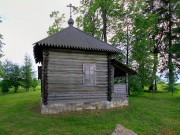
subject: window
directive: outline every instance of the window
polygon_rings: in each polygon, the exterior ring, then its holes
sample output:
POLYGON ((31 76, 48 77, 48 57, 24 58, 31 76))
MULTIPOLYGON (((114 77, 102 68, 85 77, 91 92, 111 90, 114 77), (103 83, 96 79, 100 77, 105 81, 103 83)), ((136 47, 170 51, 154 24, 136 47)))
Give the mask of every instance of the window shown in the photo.
POLYGON ((87 86, 92 86, 96 84, 96 65, 94 64, 83 64, 83 75, 84 73, 83 78, 83 84, 87 86))

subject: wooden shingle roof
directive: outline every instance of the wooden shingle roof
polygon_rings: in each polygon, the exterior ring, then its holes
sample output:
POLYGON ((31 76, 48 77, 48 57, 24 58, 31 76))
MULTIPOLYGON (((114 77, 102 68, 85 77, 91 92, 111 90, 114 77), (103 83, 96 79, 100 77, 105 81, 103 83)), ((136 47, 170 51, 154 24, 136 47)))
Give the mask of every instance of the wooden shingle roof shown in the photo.
POLYGON ((41 61, 40 58, 42 54, 42 50, 44 47, 48 47, 68 49, 83 50, 107 52, 114 53, 120 53, 120 50, 107 43, 97 39, 91 36, 76 28, 72 26, 69 26, 63 30, 53 35, 43 39, 35 43, 34 44, 34 54, 36 62, 40 62, 41 61))

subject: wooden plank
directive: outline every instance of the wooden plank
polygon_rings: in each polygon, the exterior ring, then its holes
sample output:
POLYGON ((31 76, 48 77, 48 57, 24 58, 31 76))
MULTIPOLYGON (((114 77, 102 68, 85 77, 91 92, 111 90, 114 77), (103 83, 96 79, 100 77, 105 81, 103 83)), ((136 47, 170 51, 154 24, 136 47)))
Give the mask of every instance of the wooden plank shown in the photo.
MULTIPOLYGON (((50 48, 50 50, 49 48, 50 52, 56 52, 60 53, 58 52, 65 53, 72 53, 85 54, 93 54, 97 55, 97 52, 92 51, 80 50, 82 51, 76 50, 63 49, 59 49, 55 48, 57 49, 50 48)), ((98 55, 107 55, 107 52, 98 52, 98 55)))
POLYGON ((69 90, 61 89, 55 89, 57 90, 53 89, 55 90, 52 89, 48 91, 50 92, 48 94, 52 95, 56 95, 70 93, 74 94, 79 93, 81 94, 82 92, 82 94, 87 93, 98 93, 96 94, 101 93, 107 94, 107 89, 105 90, 106 89, 100 90, 101 89, 95 90, 97 89, 91 90, 83 90, 77 89, 79 90, 72 89, 68 91, 69 90))
POLYGON ((97 99, 101 101, 106 101, 107 97, 95 97, 97 98, 93 97, 95 98, 91 97, 86 98, 88 97, 73 97, 75 98, 69 97, 70 98, 66 97, 62 98, 57 98, 53 97, 53 98, 48 97, 48 101, 51 100, 63 100, 64 101, 69 100, 73 100, 84 101, 82 100, 86 101, 90 100, 93 101, 97 99))
POLYGON ((66 97, 62 98, 63 97, 59 98, 61 97, 48 97, 48 100, 75 100, 79 101, 86 100, 92 100, 92 101, 97 99, 101 101, 106 101, 107 97, 93 97, 95 98, 89 97, 73 97, 75 98, 70 97, 66 97))
POLYGON ((105 53, 104 55, 90 54, 87 55, 85 52, 84 54, 61 52, 54 52, 50 51, 49 53, 48 74, 48 103, 50 100, 54 101, 58 100, 65 102, 73 101, 75 97, 75 101, 77 101, 81 99, 85 101, 102 101, 102 100, 106 101, 107 97, 107 83, 108 77, 107 60, 107 56, 105 53), (84 63, 95 64, 96 64, 96 85, 94 86, 87 87, 83 85, 83 64, 86 64, 84 63))
POLYGON ((107 96, 107 94, 105 91, 99 92, 97 91, 93 92, 90 91, 86 92, 88 91, 82 92, 66 92, 68 91, 61 93, 49 93, 48 96, 62 96, 75 95, 73 96, 79 95, 83 95, 81 96, 86 95, 102 95, 107 96))
POLYGON ((115 84, 114 87, 114 93, 119 94, 117 93, 122 94, 127 94, 126 89, 126 84, 115 84))
POLYGON ((57 92, 61 93, 66 92, 97 92, 95 91, 100 92, 107 92, 107 88, 105 87, 97 87, 99 86, 93 87, 83 87, 79 86, 73 87, 68 86, 70 87, 58 86, 49 86, 48 84, 49 92, 57 92))
POLYGON ((49 51, 49 53, 50 55, 61 56, 71 56, 69 55, 74 56, 92 56, 105 57, 107 58, 107 54, 99 54, 99 51, 97 55, 97 53, 92 54, 85 52, 87 53, 80 53, 82 52, 77 53, 73 53, 61 52, 54 52, 56 51, 52 52, 54 51, 49 51), (60 55, 60 54, 61 54, 62 55, 60 55))
MULTIPOLYGON (((69 71, 79 71, 83 73, 82 71, 84 71, 80 68, 81 69, 75 68, 70 68, 68 67, 64 69, 59 69, 53 68, 55 69, 51 68, 50 70, 48 66, 48 72, 62 72, 66 71, 64 72, 69 71), (65 71, 65 69, 66 69, 66 70, 65 71)), ((104 72, 102 73, 109 71, 106 69, 102 69, 100 70, 96 70, 97 74, 99 72, 104 72)))
POLYGON ((129 94, 123 94, 125 93, 120 94, 112 93, 112 96, 115 97, 127 96, 129 94))
POLYGON ((63 96, 51 96, 53 95, 49 96, 48 94, 48 98, 60 98, 65 99, 66 98, 73 99, 77 98, 75 99, 80 98, 86 98, 84 99, 89 98, 105 98, 108 96, 106 95, 99 95, 101 94, 97 95, 89 94, 84 95, 80 94, 75 94, 77 95, 71 94, 73 95, 67 94, 65 95, 64 93, 63 96))
MULTIPOLYGON (((48 103, 55 102, 69 103, 76 103, 77 102, 78 104, 79 100, 78 99, 74 100, 64 100, 52 99, 48 99, 48 103)), ((104 99, 99 98, 97 99, 81 99, 81 102, 95 102, 102 101, 106 101, 106 99, 102 98, 104 99)))
POLYGON ((79 56, 81 55, 77 56, 71 56, 73 55, 67 56, 54 56, 50 55, 49 57, 49 61, 50 60, 58 61, 56 60, 61 59, 65 61, 71 60, 69 61, 107 61, 107 58, 96 56, 79 56))

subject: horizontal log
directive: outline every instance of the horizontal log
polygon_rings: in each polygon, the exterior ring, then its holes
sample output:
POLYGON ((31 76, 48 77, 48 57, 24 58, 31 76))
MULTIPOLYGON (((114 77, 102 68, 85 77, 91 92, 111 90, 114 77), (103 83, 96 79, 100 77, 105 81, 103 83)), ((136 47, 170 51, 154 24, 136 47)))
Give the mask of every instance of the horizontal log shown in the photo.
POLYGON ((95 52, 93 50, 92 52, 85 50, 77 50, 63 49, 56 49, 58 48, 54 49, 52 48, 47 51, 54 53, 55 52, 56 54, 56 52, 60 53, 58 52, 65 53, 72 53, 85 54, 90 54, 97 55, 97 54, 98 53, 98 55, 103 55, 107 55, 107 52, 95 52))
POLYGON ((61 100, 53 99, 55 100, 50 99, 52 100, 48 99, 48 103, 52 103, 56 102, 57 104, 57 102, 64 103, 73 103, 71 104, 75 103, 84 102, 84 103, 89 102, 96 102, 103 101, 107 101, 107 99, 81 99, 81 101, 77 100, 61 100))
MULTIPOLYGON (((83 70, 83 64, 73 65, 75 64, 68 64, 64 63, 66 64, 60 64, 56 65, 58 64, 54 65, 48 65, 48 69, 53 69, 51 68, 55 69, 59 69, 70 68, 79 69, 83 70)), ((105 69, 107 69, 107 65, 106 64, 102 65, 104 64, 99 65, 101 64, 96 64, 96 70, 105 69)))
POLYGON ((49 98, 46 100, 51 101, 55 101, 60 100, 64 102, 65 101, 77 101, 75 100, 80 101, 103 101, 107 100, 107 97, 100 97, 94 98, 92 97, 86 98, 80 97, 82 98, 49 98))
POLYGON ((48 91, 48 95, 54 95, 69 94, 103 94, 107 95, 107 89, 105 90, 106 89, 100 90, 73 90, 69 91, 62 89, 64 90, 50 90, 48 91))
POLYGON ((67 94, 65 95, 64 93, 63 96, 56 96, 50 95, 52 96, 48 95, 48 98, 59 98, 66 99, 64 98, 73 99, 77 99, 86 98, 84 99, 89 98, 105 98, 108 96, 104 94, 105 95, 100 95, 86 94, 87 95, 83 94, 85 95, 79 94, 75 94, 77 95, 71 94, 73 95, 67 94))
MULTIPOLYGON (((76 68, 72 68, 66 67, 68 68, 60 69, 52 68, 48 68, 48 72, 62 72, 71 71, 75 71, 73 72, 79 71, 83 73, 82 71, 84 70, 76 68)), ((96 68, 96 72, 107 72, 108 70, 107 69, 103 69, 97 70, 96 68)))
MULTIPOLYGON (((56 80, 54 81, 59 80, 68 80, 66 81, 71 80, 83 80, 83 75, 77 75, 79 74, 73 75, 69 74, 71 75, 66 74, 68 75, 55 75, 57 76, 53 75, 55 76, 51 75, 48 75, 48 80, 56 80)), ((96 76, 96 81, 107 81, 107 77, 104 77, 96 76)))
POLYGON ((48 93, 57 94, 66 93, 70 93, 74 92, 75 93, 80 92, 78 93, 83 92, 88 92, 86 93, 91 92, 93 93, 94 92, 98 93, 99 91, 100 93, 107 92, 107 87, 98 88, 90 87, 78 88, 74 87, 70 88, 71 87, 62 88, 52 87, 48 86, 48 93))
POLYGON ((124 93, 121 94, 117 93, 119 94, 113 93, 112 92, 112 97, 119 97, 124 96, 128 96, 128 94, 124 94, 124 93))
POLYGON ((57 56, 53 55, 55 56, 49 55, 49 57, 48 57, 50 61, 53 60, 59 60, 57 59, 61 60, 68 61, 66 60, 77 61, 107 61, 107 58, 98 56, 84 56, 80 55, 78 56, 74 56, 70 54, 68 55, 70 56, 63 56, 61 55, 57 56))
POLYGON ((77 52, 79 53, 75 53, 69 52, 71 53, 65 52, 61 52, 49 51, 49 55, 62 56, 71 56, 69 55, 76 56, 88 56, 86 57, 93 56, 106 57, 108 56, 105 54, 100 54, 94 53, 96 54, 85 53, 77 52))
MULTIPOLYGON (((87 85, 83 84, 83 80, 50 80, 49 78, 48 83, 49 87, 50 85, 57 86, 62 86, 66 85, 70 86, 74 85, 76 88, 76 86, 80 86, 89 87, 87 85)), ((90 87, 102 86, 106 87, 107 85, 107 80, 105 81, 95 81, 97 82, 93 85, 89 86, 90 87)), ((121 92, 117 91, 119 92, 113 92, 116 93, 127 93, 125 92, 121 92)))
POLYGON ((48 96, 64 96, 68 95, 66 96, 71 95, 75 96, 78 95, 82 95, 80 96, 87 95, 91 95, 89 94, 94 95, 102 95, 106 96, 107 95, 107 91, 99 91, 101 92, 97 91, 93 91, 95 92, 89 91, 84 91, 86 92, 82 91, 78 92, 79 91, 71 92, 73 91, 69 92, 65 91, 61 93, 56 92, 54 93, 50 91, 48 91, 48 96))
POLYGON ((81 64, 82 65, 86 63, 92 64, 103 65, 101 66, 106 65, 107 65, 107 62, 105 61, 84 61, 80 60, 82 61, 78 61, 64 60, 55 60, 57 61, 53 60, 49 60, 48 63, 48 65, 62 65, 62 63, 68 65, 73 65, 74 63, 78 63, 76 65, 80 64, 79 65, 81 64))

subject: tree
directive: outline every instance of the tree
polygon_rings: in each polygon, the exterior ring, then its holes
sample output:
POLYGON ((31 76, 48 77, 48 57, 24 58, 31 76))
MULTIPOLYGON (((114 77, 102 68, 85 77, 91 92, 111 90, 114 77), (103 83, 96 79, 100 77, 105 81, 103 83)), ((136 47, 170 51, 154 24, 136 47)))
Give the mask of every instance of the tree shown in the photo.
POLYGON ((35 90, 38 85, 38 80, 35 78, 33 78, 31 85, 34 90, 35 92, 35 90))
POLYGON ((92 5, 94 5, 95 0, 85 1, 86 0, 81 0, 81 5, 77 8, 75 8, 75 11, 78 11, 76 12, 81 14, 76 18, 77 25, 79 28, 83 28, 83 31, 88 34, 99 39, 101 39, 100 20, 101 22, 99 12, 96 12, 97 8, 92 7, 92 5))
POLYGON ((137 65, 137 69, 141 79, 141 82, 142 88, 145 86, 149 85, 149 79, 152 72, 153 59, 151 51, 154 45, 153 41, 148 38, 148 37, 150 34, 154 34, 154 24, 153 26, 155 19, 156 21, 156 16, 152 15, 145 15, 147 16, 141 15, 137 15, 135 19, 135 27, 134 31, 135 37, 135 42, 133 48, 132 56, 135 61, 137 65))
POLYGON ((61 13, 58 11, 54 11, 50 14, 50 18, 53 19, 54 22, 53 22, 52 26, 50 26, 47 32, 49 36, 56 33, 64 28, 62 28, 62 23, 66 22, 64 20, 65 17, 64 14, 58 15, 61 13))
POLYGON ((158 29, 159 29, 158 33, 160 45, 160 61, 161 73, 165 73, 165 75, 168 79, 168 83, 169 89, 172 93, 172 95, 174 91, 174 87, 173 85, 176 79, 176 75, 179 70, 178 68, 180 64, 179 65, 178 59, 179 55, 178 51, 179 39, 179 32, 177 32, 179 29, 179 22, 178 20, 179 16, 179 12, 177 0, 158 0, 160 1, 156 1, 156 10, 160 18, 158 24, 158 29))
POLYGON ((26 90, 27 92, 31 86, 32 82, 32 79, 34 75, 34 71, 33 71, 31 59, 29 55, 27 54, 25 54, 24 59, 24 65, 22 67, 22 80, 23 78, 22 84, 23 86, 26 90))
POLYGON ((13 87, 14 89, 15 94, 17 92, 19 87, 21 84, 21 71, 19 65, 15 64, 8 60, 6 60, 3 64, 3 70, 4 74, 3 79, 2 88, 3 88, 7 89, 7 92, 9 88, 13 87))
POLYGON ((10 84, 9 80, 3 80, 0 82, 0 86, 3 94, 4 93, 5 94, 9 92, 10 84))
POLYGON ((118 1, 116 0, 102 0, 104 1, 98 0, 91 0, 87 1, 85 0, 81 0, 81 4, 78 10, 81 15, 78 17, 76 21, 79 27, 83 27, 83 31, 99 39, 104 40, 104 42, 107 42, 108 40, 107 38, 110 30, 111 22, 112 22, 111 19, 114 15, 116 13, 120 10, 117 9, 118 5, 118 1))
POLYGON ((153 67, 152 76, 150 78, 151 81, 150 82, 149 90, 150 90, 154 91, 153 90, 157 91, 157 77, 156 72, 157 74, 158 60, 159 48, 159 44, 160 42, 158 40, 158 20, 159 22, 158 14, 156 10, 156 8, 155 1, 153 0, 146 0, 145 7, 145 13, 147 14, 151 14, 155 16, 156 14, 157 18, 157 22, 156 20, 153 24, 154 24, 154 29, 155 31, 153 35, 149 35, 149 39, 150 39, 154 42, 154 46, 152 51, 151 51, 153 54, 153 67))
MULTIPOLYGON (((3 55, 3 53, 2 49, 3 45, 6 45, 2 42, 3 38, 3 36, 0 32, 0 59, 3 55)), ((3 70, 1 60, 0 62, 0 77, 4 76, 3 75, 3 70)), ((0 24, 2 22, 0 17, 0 24)))
MULTIPOLYGON (((2 41, 3 40, 3 36, 4 35, 0 34, 0 58, 3 56, 2 52, 2 48, 4 44, 2 41)), ((0 17, 0 24, 2 22, 0 17)))

